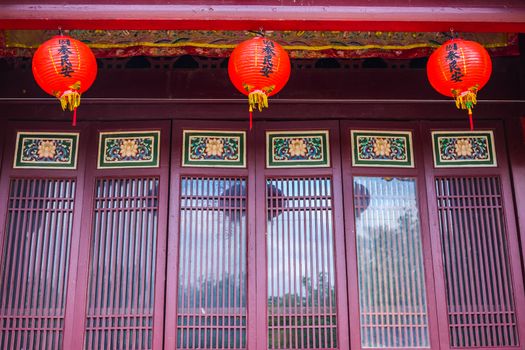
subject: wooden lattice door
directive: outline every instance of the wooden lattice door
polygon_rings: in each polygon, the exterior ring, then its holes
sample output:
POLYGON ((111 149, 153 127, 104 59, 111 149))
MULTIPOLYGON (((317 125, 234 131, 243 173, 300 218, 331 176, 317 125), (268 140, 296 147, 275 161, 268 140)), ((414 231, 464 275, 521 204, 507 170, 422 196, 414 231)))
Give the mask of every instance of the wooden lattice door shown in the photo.
POLYGON ((254 178, 252 140, 245 123, 217 123, 182 122, 174 124, 173 133, 170 215, 170 228, 167 282, 165 349, 242 349, 253 348, 254 339, 249 335, 253 318, 255 256, 253 248, 254 196, 254 178))
POLYGON ((341 145, 342 151, 346 238, 348 265, 350 328, 353 349, 379 348, 412 348, 419 349, 439 347, 434 297, 433 266, 429 262, 430 242, 426 204, 423 154, 420 149, 421 139, 417 123, 341 122, 341 145))
POLYGON ((75 304, 75 330, 78 334, 72 341, 72 347, 76 349, 161 349, 163 342, 164 298, 167 227, 168 176, 170 133, 169 122, 130 123, 124 129, 121 123, 93 124, 89 146, 91 150, 86 159, 87 164, 81 246, 79 258, 79 274, 75 304))
POLYGON ((323 121, 323 123, 257 123, 256 221, 257 279, 258 288, 255 333, 257 349, 349 349, 346 288, 342 192, 341 188, 338 122, 323 121))
POLYGON ((502 122, 478 122, 473 133, 466 132, 459 124, 426 123, 423 128, 425 137, 424 150, 428 156, 425 161, 430 226, 432 230, 432 249, 434 264, 437 268, 436 279, 436 292, 441 340, 441 348, 478 348, 505 349, 522 347, 525 340, 525 297, 519 251, 518 234, 515 220, 509 171, 502 122))
POLYGON ((79 247, 82 188, 84 183, 84 164, 76 160, 84 157, 86 129, 82 123, 76 128, 60 123, 32 124, 15 123, 9 125, 5 131, 5 149, 0 186, 0 239, 1 245, 0 268, 0 349, 68 349, 68 339, 74 320, 73 310, 78 251, 79 247))

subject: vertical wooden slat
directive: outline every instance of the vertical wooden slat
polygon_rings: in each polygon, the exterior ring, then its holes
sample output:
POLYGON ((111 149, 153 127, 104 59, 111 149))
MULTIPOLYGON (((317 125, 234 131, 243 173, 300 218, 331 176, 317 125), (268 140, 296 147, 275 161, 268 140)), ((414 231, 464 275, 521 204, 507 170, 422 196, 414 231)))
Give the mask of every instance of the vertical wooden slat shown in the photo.
POLYGON ((93 238, 86 318, 85 349, 151 349, 153 340, 154 277, 157 239, 159 179, 155 177, 141 177, 137 178, 100 178, 96 180, 95 188, 93 226, 93 238))
POLYGON ((5 229, 5 239, 2 264, 0 294, 0 348, 5 349, 37 348, 42 349, 61 349, 64 322, 65 300, 67 286, 65 282, 68 272, 74 197, 75 179, 47 179, 13 178, 10 182, 7 217, 5 229))
POLYGON ((455 347, 495 347, 518 346, 518 342, 515 310, 509 259, 502 204, 500 179, 496 176, 484 177, 436 177, 436 190, 438 214, 446 279, 450 334, 450 346, 455 347))

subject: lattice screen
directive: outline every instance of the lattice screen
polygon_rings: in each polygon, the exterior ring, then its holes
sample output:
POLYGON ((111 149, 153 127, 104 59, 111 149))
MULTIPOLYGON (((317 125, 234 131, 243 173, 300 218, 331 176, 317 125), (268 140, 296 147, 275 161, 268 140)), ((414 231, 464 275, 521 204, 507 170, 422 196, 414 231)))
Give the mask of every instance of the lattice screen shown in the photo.
POLYGON ((335 279, 332 198, 332 184, 330 178, 278 178, 267 180, 267 223, 268 307, 268 349, 337 348, 337 321, 335 279))
POLYGON ((455 347, 489 347, 518 346, 518 340, 506 230, 500 181, 499 177, 442 177, 435 180, 443 258, 445 271, 450 332, 450 346, 455 347))
POLYGON ((96 180, 94 205, 93 226, 89 281, 85 345, 85 349, 151 349, 153 333, 154 288, 156 261, 156 246, 158 231, 158 194, 159 179, 154 177, 142 178, 100 178, 96 180))
POLYGON ((15 178, 10 181, 4 248, 2 254, 2 264, 0 294, 0 349, 62 349, 64 318, 69 261, 75 187, 75 179, 35 179, 15 178))
POLYGON ((415 178, 355 177, 354 182, 354 197, 358 270, 361 331, 361 343, 364 348, 422 348, 429 347, 428 321, 424 267, 416 184, 415 178))
POLYGON ((246 180, 239 178, 207 177, 182 177, 181 182, 180 215, 179 272, 177 348, 182 349, 208 348, 237 349, 246 349, 246 184, 246 180))

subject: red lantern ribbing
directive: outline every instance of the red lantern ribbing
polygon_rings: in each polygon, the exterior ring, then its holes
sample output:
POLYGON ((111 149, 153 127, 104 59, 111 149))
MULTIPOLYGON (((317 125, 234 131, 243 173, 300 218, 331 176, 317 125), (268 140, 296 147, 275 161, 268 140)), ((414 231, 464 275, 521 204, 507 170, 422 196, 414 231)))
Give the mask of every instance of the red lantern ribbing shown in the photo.
POLYGON ((76 110, 80 103, 81 94, 87 90, 93 83, 96 77, 97 71, 97 65, 95 57, 90 48, 85 44, 68 36, 60 35, 52 38, 44 43, 38 48, 33 57, 32 68, 34 77, 39 86, 47 93, 59 99, 63 110, 67 109, 74 112, 73 121, 73 126, 76 126, 76 110))
POLYGON ((492 65, 490 57, 487 51, 483 46, 476 42, 459 39, 453 39, 446 42, 430 55, 427 65, 427 76, 433 88, 443 95, 455 98, 457 108, 468 110, 470 125, 470 129, 473 130, 472 110, 477 101, 477 92, 482 89, 489 80, 492 70, 492 65))
POLYGON ((248 96, 249 100, 250 124, 250 130, 252 127, 252 111, 256 108, 261 112, 263 107, 268 107, 268 97, 277 93, 284 87, 288 80, 290 75, 290 61, 287 52, 276 42, 264 37, 255 37, 239 44, 233 51, 230 57, 228 71, 230 79, 234 86, 242 93, 248 96))

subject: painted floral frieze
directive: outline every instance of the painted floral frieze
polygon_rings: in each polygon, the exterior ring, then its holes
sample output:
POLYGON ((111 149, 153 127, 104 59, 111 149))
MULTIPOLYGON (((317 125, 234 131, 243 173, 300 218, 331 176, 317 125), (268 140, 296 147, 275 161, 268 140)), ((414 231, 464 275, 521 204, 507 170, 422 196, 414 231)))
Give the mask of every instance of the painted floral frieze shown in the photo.
POLYGON ((245 142, 245 132, 241 131, 218 131, 196 130, 183 130, 183 149, 182 166, 209 167, 246 167, 245 142))
POLYGON ((412 140, 412 135, 410 131, 387 132, 383 131, 355 130, 351 130, 351 142, 353 166, 397 167, 414 167, 413 159, 412 140))
POLYGON ((267 152, 267 168, 286 167, 330 167, 329 150, 328 131, 321 131, 281 132, 266 132, 267 152))
POLYGON ((79 133, 39 132, 17 132, 15 157, 13 164, 13 168, 45 168, 68 169, 76 169, 79 133))
POLYGON ((120 131, 118 132, 101 132, 99 136, 98 169, 111 168, 130 168, 159 167, 159 155, 160 131, 120 131))
POLYGON ((497 167, 493 131, 471 131, 467 132, 461 131, 434 131, 432 133, 434 160, 434 167, 497 167))

